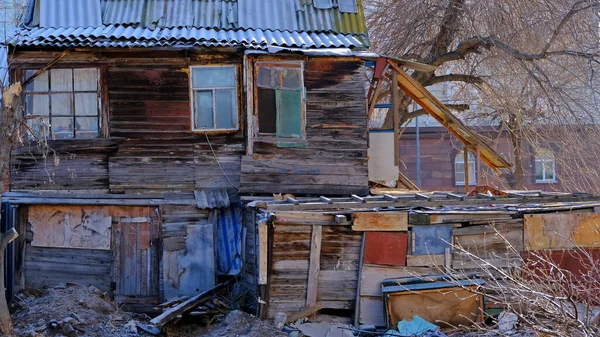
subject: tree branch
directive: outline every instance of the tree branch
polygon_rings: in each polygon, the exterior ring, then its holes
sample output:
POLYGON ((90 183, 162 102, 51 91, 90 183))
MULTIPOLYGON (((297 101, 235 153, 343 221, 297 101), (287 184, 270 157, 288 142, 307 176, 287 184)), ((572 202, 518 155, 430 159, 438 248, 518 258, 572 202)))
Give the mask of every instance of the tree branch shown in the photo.
POLYGON ((481 77, 471 75, 463 74, 447 74, 449 75, 434 76, 427 80, 422 84, 425 86, 429 86, 434 85, 439 83, 450 82, 461 82, 473 84, 486 84, 485 80, 481 77))

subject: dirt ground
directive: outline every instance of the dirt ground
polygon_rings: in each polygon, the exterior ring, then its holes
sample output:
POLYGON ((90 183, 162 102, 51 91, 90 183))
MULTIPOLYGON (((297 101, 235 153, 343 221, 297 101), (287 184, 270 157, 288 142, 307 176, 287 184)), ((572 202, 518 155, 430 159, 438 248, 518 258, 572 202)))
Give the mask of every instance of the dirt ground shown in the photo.
MULTIPOLYGON (((135 321, 147 323, 148 317, 121 311, 114 302, 101 291, 94 287, 89 287, 69 283, 52 288, 37 296, 27 295, 19 304, 19 309, 12 315, 14 326, 15 337, 74 337, 78 336, 93 337, 114 337, 153 336, 135 328, 135 321)), ((284 337, 288 334, 279 331, 270 323, 259 319, 249 314, 237 310, 231 312, 220 320, 216 319, 205 326, 197 324, 167 324, 163 329, 162 337, 227 337, 231 336, 244 337, 284 337)))
POLYGON ((240 337, 285 337, 289 335, 276 329, 271 323, 264 321, 244 312, 236 310, 229 313, 221 322, 205 327, 201 327, 197 325, 178 325, 168 326, 164 329, 166 337, 229 337, 233 336, 240 337))
POLYGON ((120 312, 118 307, 102 292, 94 287, 86 287, 81 285, 69 283, 49 289, 39 297, 27 297, 20 304, 21 308, 12 315, 15 333, 19 337, 68 336, 107 337, 112 336, 139 336, 130 327, 126 326, 134 317, 128 313, 120 312))

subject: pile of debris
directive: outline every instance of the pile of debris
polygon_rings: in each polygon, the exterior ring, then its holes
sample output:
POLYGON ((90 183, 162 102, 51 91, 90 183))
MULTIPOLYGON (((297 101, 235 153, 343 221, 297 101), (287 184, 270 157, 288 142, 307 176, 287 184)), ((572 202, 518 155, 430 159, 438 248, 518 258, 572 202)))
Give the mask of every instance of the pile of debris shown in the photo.
POLYGON ((20 300, 17 304, 18 310, 12 315, 15 335, 19 337, 46 336, 82 336, 97 337, 120 336, 137 336, 134 318, 140 319, 136 315, 120 311, 117 305, 103 292, 92 286, 88 287, 72 283, 67 283, 49 289, 40 296, 30 295, 19 296, 20 300))

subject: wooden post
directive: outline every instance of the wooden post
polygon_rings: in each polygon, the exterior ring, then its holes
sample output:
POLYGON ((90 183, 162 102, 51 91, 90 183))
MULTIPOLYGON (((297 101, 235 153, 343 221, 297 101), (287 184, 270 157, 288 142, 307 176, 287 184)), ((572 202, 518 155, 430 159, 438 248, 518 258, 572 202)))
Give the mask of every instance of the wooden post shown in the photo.
POLYGON ((398 78, 398 74, 396 70, 393 70, 392 73, 392 107, 394 130, 394 160, 395 166, 399 166, 399 95, 398 78))
POLYGON ((358 279, 355 301, 354 326, 358 329, 360 325, 360 316, 361 284, 363 265, 366 236, 366 232, 362 234, 360 253, 358 262, 359 264, 358 274, 357 281, 358 279))
POLYGON ((266 285, 268 281, 268 232, 267 221, 260 221, 258 224, 259 247, 258 248, 259 254, 258 258, 259 272, 259 285, 266 285))
POLYGON ((321 252, 322 230, 322 226, 312 226, 312 232, 311 245, 308 278, 307 291, 306 306, 315 306, 317 301, 318 285, 318 280, 320 269, 320 256, 321 252))
POLYGON ((482 169, 481 162, 481 155, 480 146, 481 145, 477 144, 476 151, 476 169, 475 171, 477 175, 475 177, 477 185, 481 186, 480 185, 479 183, 479 179, 481 176, 482 169))
POLYGON ((463 154, 464 156, 464 163, 465 183, 465 193, 468 195, 470 191, 469 190, 469 174, 468 155, 468 150, 466 146, 465 145, 463 154))

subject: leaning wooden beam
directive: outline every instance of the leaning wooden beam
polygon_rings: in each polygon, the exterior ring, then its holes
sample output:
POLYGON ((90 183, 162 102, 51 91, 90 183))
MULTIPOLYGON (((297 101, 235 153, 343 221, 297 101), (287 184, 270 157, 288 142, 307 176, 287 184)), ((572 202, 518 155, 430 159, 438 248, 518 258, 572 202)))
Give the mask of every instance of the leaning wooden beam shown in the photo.
POLYGON ((189 299, 186 301, 164 312, 150 321, 150 324, 158 328, 162 327, 167 323, 174 319, 178 316, 188 311, 193 309, 200 304, 208 300, 213 297, 215 293, 226 288, 230 282, 226 282, 218 285, 189 299))
POLYGON ((318 281, 320 270, 320 257, 321 253, 322 231, 322 226, 313 226, 312 229, 311 245, 309 265, 308 281, 307 286, 307 291, 306 306, 315 306, 317 302, 318 285, 318 281))
POLYGON ((399 87, 395 84, 398 83, 398 72, 393 70, 392 75, 392 109, 393 117, 394 143, 394 165, 399 167, 399 136, 400 138, 399 130, 400 126, 399 105, 399 87))
POLYGON ((61 53, 54 59, 38 70, 23 83, 23 87, 25 87, 29 84, 36 78, 40 75, 45 72, 49 69, 55 64, 70 53, 72 49, 70 48, 68 49, 67 49, 61 53))

